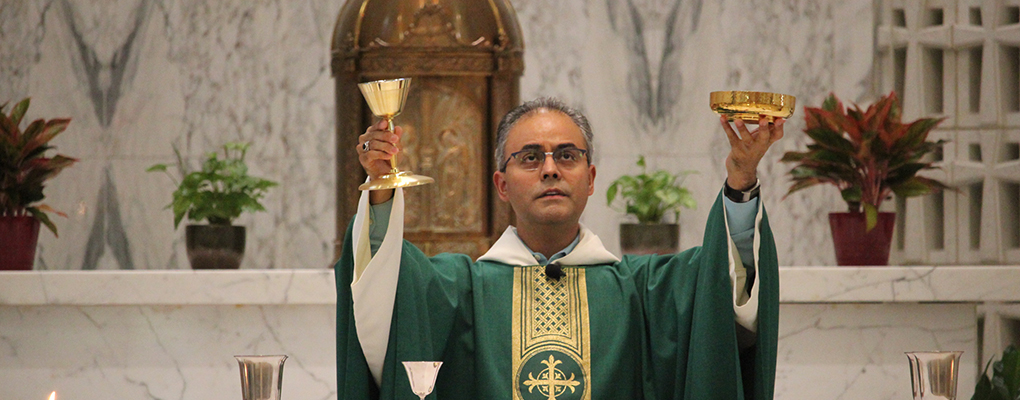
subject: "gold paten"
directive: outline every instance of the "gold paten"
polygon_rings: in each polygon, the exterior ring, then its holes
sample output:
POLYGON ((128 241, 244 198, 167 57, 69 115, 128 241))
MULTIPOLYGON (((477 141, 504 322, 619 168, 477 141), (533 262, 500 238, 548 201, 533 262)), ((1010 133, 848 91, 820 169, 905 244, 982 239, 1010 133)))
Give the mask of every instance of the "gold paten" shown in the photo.
POLYGON ((770 123, 776 118, 787 118, 794 113, 796 98, 792 95, 764 92, 734 91, 717 91, 710 93, 710 107, 715 112, 727 116, 729 120, 739 119, 752 123, 757 123, 763 114, 770 123))
MULTIPOLYGON (((374 115, 383 119, 387 122, 387 130, 393 131, 393 118, 400 114, 405 104, 410 85, 410 77, 390 80, 381 80, 357 84, 374 115)), ((433 178, 420 175, 416 175, 409 171, 400 171, 397 167, 396 155, 390 161, 391 168, 390 172, 359 186, 359 190, 379 190, 416 186, 435 182, 433 178)))
POLYGON ((513 400, 527 400, 533 398, 564 400, 591 400, 591 355, 588 304, 585 269, 566 267, 567 274, 559 279, 546 278, 543 266, 514 267, 513 289, 512 338, 513 400))

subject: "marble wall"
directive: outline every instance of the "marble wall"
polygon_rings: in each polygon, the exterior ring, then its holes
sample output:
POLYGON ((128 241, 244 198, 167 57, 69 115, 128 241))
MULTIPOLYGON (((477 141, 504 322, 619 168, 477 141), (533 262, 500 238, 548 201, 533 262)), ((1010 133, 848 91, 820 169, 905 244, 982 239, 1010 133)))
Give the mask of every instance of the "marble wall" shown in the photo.
POLYGON ((0 62, 0 99, 34 98, 28 117, 71 116, 71 127, 54 142, 61 153, 82 159, 49 184, 47 203, 70 214, 69 219, 57 219, 60 237, 42 233, 36 269, 188 269, 182 229, 174 231, 171 212, 164 209, 175 185, 168 177, 144 171, 152 163, 173 161, 172 146, 177 146, 194 164, 225 141, 251 141, 248 159, 252 174, 281 182, 263 202, 269 212, 244 216, 238 221, 250 230, 244 268, 323 268, 330 263, 334 233, 333 100, 328 64, 330 35, 340 4, 334 1, 299 2, 279 1, 106 1, 57 0, 53 1, 5 2, 0 9, 0 46, 4 54, 0 62))
MULTIPOLYGON (((167 177, 144 172, 152 163, 173 161, 171 146, 177 146, 192 163, 226 140, 250 141, 249 163, 253 174, 282 182, 264 201, 269 212, 243 216, 238 222, 249 227, 249 242, 243 268, 324 268, 331 263, 334 235, 334 155, 332 79, 328 70, 330 36, 341 1, 58 0, 4 1, 0 7, 0 100, 34 97, 28 118, 72 117, 70 129, 55 141, 60 152, 82 160, 49 184, 47 203, 71 215, 57 220, 61 237, 42 232, 36 269, 187 269, 182 230, 174 230, 170 211, 164 209, 174 185, 167 177)), ((596 192, 583 219, 615 252, 621 213, 609 209, 604 202, 605 186, 621 174, 637 172, 636 156, 644 154, 653 168, 699 171, 687 179, 702 207, 681 214, 683 248, 699 244, 707 211, 725 177, 723 162, 729 145, 706 101, 711 90, 775 90, 797 96, 799 105, 816 105, 831 90, 850 101, 867 101, 872 92, 873 10, 872 1, 688 0, 512 0, 524 32, 526 69, 522 82, 522 99, 554 95, 588 112, 596 132, 598 176, 596 192)), ((783 200, 786 166, 776 163, 783 152, 804 145, 800 107, 781 141, 762 161, 760 175, 783 265, 819 265, 834 264, 825 213, 841 207, 834 190, 810 190, 783 200)))
POLYGON ((290 358, 284 363, 283 399, 336 399, 335 305, 279 306, 275 305, 141 306, 110 306, 0 307, 0 319, 17 328, 4 331, 1 373, 5 399, 44 400, 55 390, 62 399, 241 399, 240 383, 235 355, 254 355, 285 354, 290 358))

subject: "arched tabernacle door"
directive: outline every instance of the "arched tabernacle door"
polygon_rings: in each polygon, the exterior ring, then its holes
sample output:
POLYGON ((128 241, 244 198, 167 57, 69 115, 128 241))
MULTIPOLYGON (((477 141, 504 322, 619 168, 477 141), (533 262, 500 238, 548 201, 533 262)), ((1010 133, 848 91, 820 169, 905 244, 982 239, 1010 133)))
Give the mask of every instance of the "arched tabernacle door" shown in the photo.
POLYGON ((478 257, 496 240, 511 220, 511 209, 498 199, 491 179, 495 166, 492 156, 497 123, 504 114, 519 103, 519 82, 523 69, 523 43, 514 11, 507 0, 348 0, 341 10, 333 36, 331 68, 336 83, 337 149, 337 255, 349 222, 355 213, 360 193, 356 187, 366 179, 354 150, 359 137, 374 120, 357 87, 359 82, 404 77, 413 78, 405 110, 394 121, 405 130, 398 167, 435 178, 437 183, 406 189, 405 237, 427 253, 456 252, 478 257))

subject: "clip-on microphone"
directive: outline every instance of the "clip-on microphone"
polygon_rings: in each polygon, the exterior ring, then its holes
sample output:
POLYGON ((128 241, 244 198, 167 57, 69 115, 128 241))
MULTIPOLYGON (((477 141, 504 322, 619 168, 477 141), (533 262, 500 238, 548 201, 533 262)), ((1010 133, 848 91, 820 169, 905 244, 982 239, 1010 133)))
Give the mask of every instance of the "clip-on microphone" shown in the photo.
POLYGON ((557 264, 553 263, 554 264, 548 264, 545 269, 545 276, 558 280, 566 275, 561 266, 557 264))

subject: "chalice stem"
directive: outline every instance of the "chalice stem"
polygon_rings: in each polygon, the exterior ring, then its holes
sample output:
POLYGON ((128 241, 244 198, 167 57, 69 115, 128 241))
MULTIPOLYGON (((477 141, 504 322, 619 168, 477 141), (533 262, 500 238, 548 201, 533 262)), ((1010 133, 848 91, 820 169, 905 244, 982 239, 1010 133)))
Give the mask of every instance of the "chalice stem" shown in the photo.
MULTIPOLYGON (((397 165, 397 156, 393 155, 390 159, 390 163, 391 169, 390 173, 395 174, 399 171, 397 165)), ((387 123, 387 131, 392 132, 394 131, 394 126, 393 122, 391 118, 386 118, 385 120, 387 123)))

